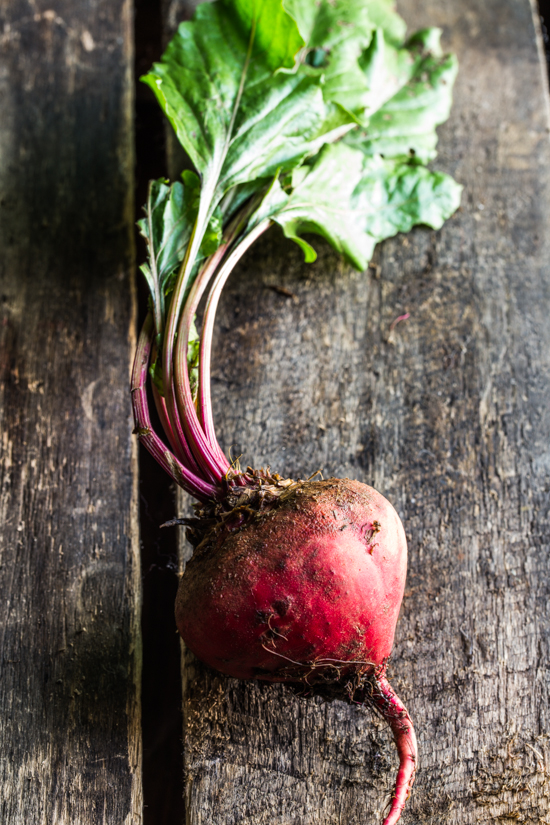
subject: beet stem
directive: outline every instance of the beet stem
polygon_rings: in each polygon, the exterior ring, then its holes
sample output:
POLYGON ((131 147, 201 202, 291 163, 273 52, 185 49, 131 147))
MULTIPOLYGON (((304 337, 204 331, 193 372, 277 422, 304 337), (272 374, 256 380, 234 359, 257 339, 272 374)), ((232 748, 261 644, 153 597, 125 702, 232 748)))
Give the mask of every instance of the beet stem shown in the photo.
POLYGON ((252 244, 272 225, 270 219, 266 219, 260 223, 247 235, 237 245, 219 271, 212 285, 208 296, 204 314, 199 357, 199 390, 198 399, 199 413, 202 420, 206 437, 210 440, 216 440, 211 403, 211 372, 210 368, 213 330, 217 308, 223 287, 235 266, 252 244))
POLYGON ((199 205, 199 210, 182 263, 180 267, 168 311, 164 335, 162 359, 163 379, 166 395, 166 408, 174 431, 179 437, 182 427, 176 400, 173 390, 173 358, 174 346, 181 307, 195 260, 208 220, 207 214, 210 192, 205 192, 199 205))
POLYGON ((151 382, 151 387, 156 409, 164 432, 169 442, 172 449, 181 462, 195 473, 199 469, 188 446, 184 445, 188 448, 184 449, 181 438, 177 438, 173 430, 167 411, 165 398, 162 396, 153 382, 151 382))
MULTIPOLYGON (((206 480, 210 480, 200 469, 186 440, 183 431, 179 418, 175 421, 176 427, 175 433, 167 411, 166 400, 159 392, 153 381, 151 381, 151 387, 156 408, 165 434, 174 452, 179 459, 186 467, 206 480)), ((155 348, 153 346, 152 359, 154 362, 156 355, 155 348)))
POLYGON ((207 501, 219 496, 220 490, 196 475, 180 462, 172 452, 170 452, 153 430, 151 424, 146 393, 146 383, 154 330, 153 316, 149 312, 142 329, 138 341, 132 374, 131 385, 132 402, 137 434, 143 444, 176 483, 196 498, 202 501, 207 501))
MULTIPOLYGON (((222 244, 203 266, 193 284, 186 299, 178 325, 177 334, 173 350, 175 407, 181 417, 186 439, 199 466, 204 468, 204 472, 214 483, 230 473, 231 467, 217 440, 213 426, 207 433, 204 426, 205 407, 198 414, 191 390, 188 360, 188 345, 191 326, 201 299, 211 279, 220 265, 227 251, 246 225, 252 212, 258 207, 257 198, 253 198, 230 222, 224 234, 222 244)), ((244 245, 240 254, 235 259, 232 253, 231 258, 235 263, 258 234, 254 234, 250 242, 244 245)), ((208 420, 212 421, 210 402, 209 392, 206 413, 208 420)))
POLYGON ((382 825, 395 825, 399 819, 409 796, 414 781, 417 764, 417 741, 412 721, 406 708, 389 683, 385 675, 375 676, 373 695, 368 697, 368 701, 378 710, 391 727, 400 761, 391 808, 382 825))
POLYGON ((174 349, 174 390, 177 406, 182 419, 186 437, 197 460, 214 480, 220 480, 230 470, 230 464, 215 439, 211 440, 206 437, 198 417, 191 391, 187 356, 190 328, 202 295, 216 267, 222 258, 227 246, 223 244, 207 262, 195 280, 186 301, 178 326, 176 343, 174 349))
MULTIPOLYGON (((194 472, 198 471, 201 476, 206 480, 215 482, 219 479, 208 472, 206 467, 201 464, 201 462, 196 460, 185 432, 184 426, 179 414, 179 410, 176 403, 174 409, 175 435, 176 439, 180 444, 185 457, 185 465, 194 472)), ((173 398, 175 394, 174 380, 172 380, 170 396, 173 398)), ((167 413, 168 408, 166 404, 167 413)))

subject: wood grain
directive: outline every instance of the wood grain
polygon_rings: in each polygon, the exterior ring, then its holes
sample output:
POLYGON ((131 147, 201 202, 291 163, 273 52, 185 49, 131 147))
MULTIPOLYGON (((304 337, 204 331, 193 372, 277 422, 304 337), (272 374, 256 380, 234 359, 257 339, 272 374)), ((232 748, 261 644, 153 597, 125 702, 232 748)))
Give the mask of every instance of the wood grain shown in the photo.
POLYGON ((131 430, 128 378, 134 333, 133 176, 131 65, 131 4, 125 0, 92 0, 84 5, 58 0, 46 5, 17 0, 2 4, 0 27, 0 158, 0 379, 2 458, 0 469, 0 821, 5 825, 90 825, 97 823, 139 825, 141 818, 139 691, 140 665, 138 540, 136 522, 136 455, 131 430))
MULTIPOLYGON (((222 445, 254 466, 269 464, 280 473, 304 477, 317 470, 367 481, 389 497, 402 516, 409 539, 410 569, 390 676, 416 721, 421 759, 417 782, 403 820, 404 825, 469 825, 494 822, 549 823, 549 703, 550 367, 550 165, 548 92, 529 0, 400 0, 399 9, 412 28, 441 25, 445 47, 458 53, 460 68, 451 120, 442 128, 437 168, 453 173, 465 187, 461 211, 438 232, 420 229, 381 245, 375 256, 380 268, 357 274, 316 238, 319 262, 305 266, 298 251, 274 229, 242 265, 227 288, 219 318, 214 377, 216 420, 222 445), (392 329, 392 322, 407 311, 411 318, 392 329), (291 291, 293 299, 272 290, 273 285, 291 291)), ((330 825, 378 823, 394 781, 396 758, 389 732, 368 710, 295 698, 281 687, 244 684, 212 673, 186 653, 184 687, 187 825, 330 825)))

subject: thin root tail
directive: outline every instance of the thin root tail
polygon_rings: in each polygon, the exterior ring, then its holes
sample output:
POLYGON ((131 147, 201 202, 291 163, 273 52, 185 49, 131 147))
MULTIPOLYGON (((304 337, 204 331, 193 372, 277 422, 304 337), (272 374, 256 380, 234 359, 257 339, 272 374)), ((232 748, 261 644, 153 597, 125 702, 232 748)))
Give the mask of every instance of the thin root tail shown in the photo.
POLYGON ((395 825, 398 821, 408 799, 415 776, 417 764, 417 743, 414 728, 409 713, 389 683, 385 675, 378 675, 372 681, 373 690, 368 700, 388 722, 391 728, 398 752, 400 763, 390 810, 382 825, 395 825))

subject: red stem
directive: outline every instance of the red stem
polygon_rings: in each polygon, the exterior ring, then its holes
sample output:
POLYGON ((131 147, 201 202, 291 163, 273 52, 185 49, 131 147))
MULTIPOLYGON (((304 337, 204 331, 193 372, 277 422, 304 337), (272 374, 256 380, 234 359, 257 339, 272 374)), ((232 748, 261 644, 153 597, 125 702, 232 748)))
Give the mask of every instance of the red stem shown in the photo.
POLYGON ((190 328, 202 295, 211 277, 227 248, 227 244, 223 244, 212 256, 194 281, 184 307, 178 327, 176 343, 174 349, 174 383, 175 397, 187 439, 198 463, 203 467, 215 481, 221 480, 230 469, 230 464, 215 439, 212 443, 205 435, 198 417, 191 391, 187 355, 190 328))
MULTIPOLYGON (((202 194, 197 216, 177 278, 168 310, 164 333, 164 340, 162 357, 163 379, 166 390, 166 409, 176 437, 182 441, 182 445, 188 445, 179 415, 178 405, 174 391, 174 378, 173 369, 174 347, 179 319, 180 311, 194 263, 208 220, 208 210, 212 192, 211 185, 202 194)), ((206 476, 215 482, 221 480, 219 473, 209 471, 208 462, 202 462, 199 455, 198 463, 206 476)))
MULTIPOLYGON (((182 463, 190 470, 198 475, 202 475, 200 469, 197 464, 185 438, 179 417, 175 420, 176 430, 175 434, 168 412, 165 398, 161 396, 153 381, 151 381, 151 387, 156 408, 165 434, 174 452, 182 463)), ((153 361, 155 357, 155 352, 153 347, 153 361)))
MULTIPOLYGON (((174 372, 176 383, 176 412, 182 416, 187 438, 200 464, 211 457, 224 477, 230 471, 231 467, 219 444, 212 427, 209 436, 205 432, 201 411, 197 414, 196 406, 191 392, 187 359, 187 353, 190 329, 200 301, 209 282, 226 253, 246 224, 250 216, 258 206, 258 198, 253 198, 230 222, 225 232, 222 244, 206 263, 193 284, 184 306, 178 329, 178 334, 174 349, 174 372)), ((220 476, 213 473, 215 466, 208 468, 213 480, 219 480, 220 476)))
POLYGON ((417 743, 414 728, 409 713, 387 680, 386 676, 382 674, 375 677, 373 695, 368 697, 368 701, 375 707, 390 725, 399 756, 400 763, 390 810, 382 825, 395 825, 398 821, 408 799, 415 776, 417 764, 417 743))
POLYGON ((230 274, 239 260, 260 235, 268 229, 271 224, 270 219, 265 219, 252 230, 235 248, 219 271, 211 287, 206 304, 201 337, 199 361, 199 390, 198 395, 199 413, 206 437, 210 443, 217 443, 215 433, 211 403, 210 377, 211 377, 210 367, 213 331, 216 312, 222 290, 230 274))
POLYGON ((154 383, 151 380, 151 387, 156 409, 164 432, 174 452, 184 464, 184 460, 180 445, 175 437, 169 418, 164 397, 161 396, 154 383))
POLYGON ((176 483, 200 501, 206 501, 220 497, 221 489, 216 487, 197 476, 181 463, 172 452, 170 452, 153 430, 151 424, 146 393, 146 382, 154 332, 153 316, 150 312, 145 321, 138 341, 132 374, 131 385, 132 401, 136 430, 141 442, 176 483))

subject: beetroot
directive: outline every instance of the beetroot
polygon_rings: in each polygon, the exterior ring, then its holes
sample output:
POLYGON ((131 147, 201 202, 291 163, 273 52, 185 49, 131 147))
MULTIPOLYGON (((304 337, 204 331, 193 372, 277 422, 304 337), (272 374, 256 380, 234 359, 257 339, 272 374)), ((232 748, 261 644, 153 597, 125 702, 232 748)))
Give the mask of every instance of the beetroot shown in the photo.
POLYGON ((305 680, 309 683, 373 671, 386 663, 392 649, 395 627, 403 593, 406 571, 406 541, 401 523, 392 506, 377 491, 356 481, 331 479, 292 484, 269 509, 257 513, 235 529, 223 523, 210 530, 197 548, 181 582, 176 603, 177 627, 189 648, 211 667, 237 678, 277 681, 305 680))
POLYGON ((369 486, 346 479, 280 483, 275 482, 271 495, 255 502, 246 493, 228 515, 210 522, 205 534, 194 535, 198 545, 180 583, 176 603, 176 624, 188 647, 206 664, 232 677, 299 684, 303 693, 315 693, 352 702, 371 702, 391 724, 402 763, 394 800, 386 825, 397 821, 414 779, 416 748, 414 731, 409 716, 385 678, 405 582, 407 553, 405 534, 398 515, 386 499, 369 486))

